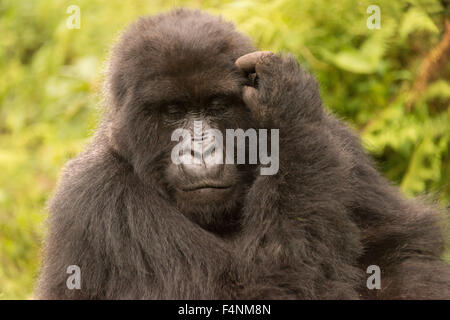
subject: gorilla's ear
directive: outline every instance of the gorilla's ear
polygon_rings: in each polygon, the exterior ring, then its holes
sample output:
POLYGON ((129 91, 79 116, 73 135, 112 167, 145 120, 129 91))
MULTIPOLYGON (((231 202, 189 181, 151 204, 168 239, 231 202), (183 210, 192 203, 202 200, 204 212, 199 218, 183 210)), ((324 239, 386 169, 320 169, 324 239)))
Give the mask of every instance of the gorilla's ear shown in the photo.
POLYGON ((128 138, 127 134, 128 128, 126 128, 126 121, 127 120, 123 119, 124 108, 121 109, 110 116, 106 126, 106 133, 108 141, 110 148, 123 157, 127 159, 130 155, 130 150, 128 144, 127 138, 128 138))
POLYGON ((112 122, 108 124, 107 131, 107 137, 109 142, 109 146, 116 152, 119 153, 119 146, 117 142, 113 133, 115 128, 114 127, 114 123, 112 122))

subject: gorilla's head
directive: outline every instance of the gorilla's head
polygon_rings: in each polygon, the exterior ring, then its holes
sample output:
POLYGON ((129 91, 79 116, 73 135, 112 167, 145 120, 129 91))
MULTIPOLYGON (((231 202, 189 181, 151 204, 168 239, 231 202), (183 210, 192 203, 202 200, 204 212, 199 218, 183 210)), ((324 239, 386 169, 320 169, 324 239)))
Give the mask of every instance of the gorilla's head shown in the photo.
POLYGON ((218 226, 234 220, 238 214, 245 190, 252 178, 254 169, 251 165, 244 165, 208 163, 204 159, 211 155, 201 154, 208 150, 212 141, 207 129, 217 129, 222 132, 225 144, 225 129, 245 129, 256 126, 241 97, 242 88, 249 80, 235 65, 235 60, 245 54, 255 50, 248 38, 235 31, 233 25, 218 18, 199 11, 177 10, 169 13, 139 20, 124 33, 113 51, 108 72, 107 93, 111 109, 107 118, 112 148, 132 165, 139 178, 151 188, 157 188, 159 193, 173 202, 183 214, 205 227, 214 229, 218 226), (193 160, 191 164, 173 162, 171 156, 172 150, 178 142, 170 139, 175 130, 182 128, 192 132, 192 143, 202 144, 201 152, 192 151, 187 155, 193 160), (201 121, 200 135, 194 135, 194 121, 201 121))

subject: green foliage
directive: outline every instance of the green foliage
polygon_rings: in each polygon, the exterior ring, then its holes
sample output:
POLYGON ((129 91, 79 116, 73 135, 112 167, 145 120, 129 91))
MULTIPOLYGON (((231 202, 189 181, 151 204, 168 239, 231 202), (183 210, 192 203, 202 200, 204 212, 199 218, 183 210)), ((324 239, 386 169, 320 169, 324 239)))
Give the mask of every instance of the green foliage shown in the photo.
POLYGON ((376 3, 381 8, 381 28, 372 30, 366 28, 368 1, 346 0, 285 0, 259 1, 255 0, 123 1, 53 0, 25 1, 2 0, 0 6, 0 298, 30 298, 40 258, 39 250, 44 230, 45 204, 55 186, 57 175, 63 164, 81 150, 95 127, 99 112, 103 63, 107 56, 107 50, 124 27, 140 15, 157 13, 179 5, 205 9, 222 15, 236 23, 239 29, 249 34, 261 49, 292 52, 304 66, 316 75, 319 80, 325 105, 361 133, 364 144, 379 163, 385 175, 411 196, 429 192, 436 194, 443 206, 450 202, 450 156, 449 152, 450 130, 450 65, 447 61, 412 105, 407 107, 419 65, 442 38, 444 17, 448 14, 439 0, 381 0, 376 3), (81 29, 66 28, 67 7, 74 4, 81 7, 81 29))

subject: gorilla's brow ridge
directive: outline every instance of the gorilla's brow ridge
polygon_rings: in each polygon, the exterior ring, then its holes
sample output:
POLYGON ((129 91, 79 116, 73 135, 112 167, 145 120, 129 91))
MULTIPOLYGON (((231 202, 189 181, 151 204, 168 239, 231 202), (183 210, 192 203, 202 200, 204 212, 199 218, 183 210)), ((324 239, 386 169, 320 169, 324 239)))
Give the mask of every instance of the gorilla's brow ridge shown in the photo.
MULTIPOLYGON (((230 81, 224 80, 211 83, 202 83, 198 85, 184 84, 177 83, 169 78, 150 81, 139 90, 147 103, 152 104, 161 104, 186 102, 195 100, 204 102, 219 98, 226 100, 238 100, 241 96, 241 88, 240 84, 229 85, 230 81)), ((184 81, 180 79, 176 79, 180 82, 184 81)))

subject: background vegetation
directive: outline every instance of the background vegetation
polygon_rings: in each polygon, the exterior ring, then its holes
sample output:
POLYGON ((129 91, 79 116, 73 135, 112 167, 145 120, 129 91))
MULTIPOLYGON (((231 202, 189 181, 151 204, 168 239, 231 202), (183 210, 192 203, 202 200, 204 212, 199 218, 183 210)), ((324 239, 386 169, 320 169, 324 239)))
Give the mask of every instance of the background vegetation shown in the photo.
POLYGON ((359 131, 368 150, 378 161, 382 171, 409 196, 432 192, 444 207, 450 203, 450 150, 450 65, 448 58, 450 43, 450 29, 445 33, 445 18, 450 13, 447 0, 384 0, 374 1, 340 0, 279 0, 265 1, 247 0, 239 1, 215 0, 179 1, 157 0, 116 1, 70 0, 1 0, 0 5, 0 299, 30 298, 40 259, 40 245, 44 233, 45 203, 54 188, 61 165, 80 151, 95 127, 99 112, 103 64, 110 46, 124 27, 139 16, 160 12, 179 5, 201 8, 220 14, 235 22, 240 30, 249 34, 259 47, 268 50, 293 52, 302 64, 318 77, 325 105, 359 131), (66 28, 67 9, 72 3, 81 7, 81 29, 66 28), (381 9, 381 29, 367 29, 367 6, 377 4, 381 9))

